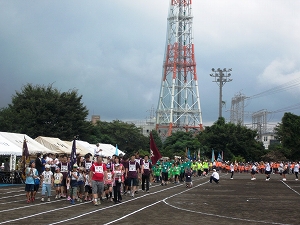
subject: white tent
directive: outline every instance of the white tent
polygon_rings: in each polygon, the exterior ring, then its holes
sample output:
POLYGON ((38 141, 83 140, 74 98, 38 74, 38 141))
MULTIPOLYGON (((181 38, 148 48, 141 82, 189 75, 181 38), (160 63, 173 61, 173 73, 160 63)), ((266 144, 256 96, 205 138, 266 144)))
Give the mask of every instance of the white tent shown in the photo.
MULTIPOLYGON (((80 144, 78 140, 76 140, 76 154, 81 154, 79 155, 83 156, 91 151, 88 150, 90 149, 88 149, 82 145, 80 144)), ((73 145, 73 141, 64 141, 65 143, 70 145, 71 146, 69 154, 71 153, 72 145, 73 145)))
MULTIPOLYGON (((116 151, 116 147, 110 144, 105 144, 99 143, 100 150, 101 148, 102 150, 102 155, 107 157, 110 156, 114 155, 116 151)), ((118 150, 118 154, 122 154, 124 155, 125 153, 119 149, 118 150)), ((92 145, 94 146, 95 149, 96 147, 96 145, 92 145)))
POLYGON ((20 148, 16 145, 11 142, 1 135, 0 136, 0 155, 12 155, 21 156, 22 154, 22 148, 20 148))
POLYGON ((51 150, 52 153, 57 153, 59 154, 64 153, 69 154, 71 153, 72 145, 70 145, 67 143, 63 141, 58 138, 50 137, 38 136, 35 140, 47 148, 51 150))
POLYGON ((38 153, 38 152, 43 153, 48 153, 52 151, 36 141, 32 139, 32 138, 25 134, 14 133, 4 132, 0 132, 0 136, 1 136, 8 140, 22 150, 23 148, 23 142, 24 138, 25 138, 27 142, 27 146, 30 154, 32 155, 38 153))

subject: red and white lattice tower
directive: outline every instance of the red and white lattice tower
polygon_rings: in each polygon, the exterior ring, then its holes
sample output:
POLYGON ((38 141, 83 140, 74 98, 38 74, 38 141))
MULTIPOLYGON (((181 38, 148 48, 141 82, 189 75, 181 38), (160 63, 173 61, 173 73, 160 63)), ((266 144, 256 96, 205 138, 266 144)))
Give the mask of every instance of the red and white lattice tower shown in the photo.
POLYGON ((165 54, 163 65, 162 81, 158 105, 156 113, 156 130, 163 136, 170 136, 172 132, 180 130, 191 131, 198 131, 202 130, 202 114, 200 106, 200 100, 197 77, 193 38, 192 19, 193 21, 192 8, 192 0, 171 0, 168 18, 168 24, 165 54))

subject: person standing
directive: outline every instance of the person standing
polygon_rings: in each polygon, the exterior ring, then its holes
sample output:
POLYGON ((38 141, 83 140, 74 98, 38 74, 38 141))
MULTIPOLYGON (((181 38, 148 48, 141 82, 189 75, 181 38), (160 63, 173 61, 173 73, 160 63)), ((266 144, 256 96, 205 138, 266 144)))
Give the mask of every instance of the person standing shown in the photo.
POLYGON ((294 164, 294 173, 296 178, 295 179, 297 182, 298 180, 299 168, 299 164, 300 163, 296 162, 294 164))
POLYGON ((149 156, 147 155, 144 156, 144 161, 142 167, 142 172, 143 170, 142 177, 142 190, 145 191, 145 185, 146 187, 146 192, 149 193, 150 176, 152 171, 152 165, 150 161, 149 163, 149 156))
POLYGON ((31 203, 29 202, 34 201, 34 186, 35 184, 34 179, 38 178, 39 177, 37 169, 35 167, 35 161, 30 161, 29 167, 26 168, 25 173, 26 177, 25 184, 25 188, 27 200, 27 203, 31 203))
POLYGON ((251 171, 251 180, 256 180, 256 177, 255 177, 257 169, 255 162, 252 166, 251 171))
POLYGON ((50 166, 51 165, 47 164, 45 166, 45 171, 41 174, 41 178, 42 194, 41 202, 44 202, 45 193, 47 192, 48 200, 47 198, 48 203, 50 201, 51 191, 51 186, 53 186, 53 180, 54 182, 53 175, 53 174, 51 170, 50 171, 50 166))
POLYGON ((98 143, 97 142, 96 147, 94 150, 94 157, 96 157, 102 155, 102 149, 100 148, 100 144, 98 143))
POLYGON ((269 181, 270 179, 271 170, 271 166, 269 162, 268 161, 265 165, 265 171, 266 177, 266 181, 269 181))
POLYGON ((107 171, 106 166, 103 162, 103 160, 102 156, 98 156, 97 158, 97 162, 96 162, 90 167, 89 178, 89 182, 92 188, 92 191, 94 200, 93 202, 95 206, 97 206, 102 203, 101 202, 100 199, 102 195, 104 188, 104 182, 106 179, 107 175, 107 171))
POLYGON ((234 165, 232 161, 230 165, 231 178, 229 179, 233 179, 234 171, 234 165))
POLYGON ((135 159, 135 155, 133 154, 125 169, 125 177, 127 180, 128 184, 130 187, 131 192, 131 196, 134 197, 135 192, 138 185, 138 173, 140 169, 140 165, 135 159))
POLYGON ((114 169, 113 180, 114 180, 113 187, 114 198, 113 199, 115 204, 120 203, 121 203, 122 200, 121 191, 122 178, 123 172, 121 168, 119 163, 115 163, 114 165, 114 169))
POLYGON ((35 162, 35 167, 37 170, 39 174, 40 176, 43 171, 43 166, 42 162, 41 153, 37 153, 37 156, 35 162))
POLYGON ((69 169, 69 163, 67 161, 67 155, 63 155, 62 157, 62 161, 59 163, 58 167, 60 168, 60 172, 63 174, 63 178, 61 184, 61 198, 66 198, 67 192, 67 181, 69 169))

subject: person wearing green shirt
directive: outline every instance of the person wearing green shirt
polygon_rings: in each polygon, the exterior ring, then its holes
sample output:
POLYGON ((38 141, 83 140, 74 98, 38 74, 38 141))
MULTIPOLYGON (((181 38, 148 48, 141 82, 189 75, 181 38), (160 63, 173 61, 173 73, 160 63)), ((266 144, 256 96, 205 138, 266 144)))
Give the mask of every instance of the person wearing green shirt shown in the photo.
POLYGON ((194 160, 191 165, 192 172, 194 177, 196 176, 197 168, 198 167, 195 161, 196 160, 194 160))
POLYGON ((178 184, 179 182, 179 178, 181 170, 181 168, 178 162, 177 164, 176 162, 174 174, 175 184, 178 184))
POLYGON ((208 160, 205 160, 202 165, 203 167, 204 173, 205 171, 205 177, 208 173, 209 165, 207 161, 208 160))
POLYGON ((203 172, 203 166, 201 161, 199 160, 197 164, 198 168, 197 166, 198 176, 201 176, 203 172))
POLYGON ((159 165, 157 163, 153 169, 153 174, 155 178, 155 182, 157 182, 157 184, 160 180, 161 173, 161 169, 159 165))

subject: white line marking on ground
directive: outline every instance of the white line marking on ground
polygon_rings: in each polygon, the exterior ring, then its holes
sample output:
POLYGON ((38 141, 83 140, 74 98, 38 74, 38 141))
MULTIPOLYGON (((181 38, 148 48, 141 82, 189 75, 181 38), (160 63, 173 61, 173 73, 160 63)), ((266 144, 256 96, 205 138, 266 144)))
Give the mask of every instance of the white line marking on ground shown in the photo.
MULTIPOLYGON (((213 216, 216 217, 229 219, 236 220, 251 222, 262 223, 266 224, 283 225, 288 225, 290 224, 285 224, 273 222, 263 221, 247 219, 240 218, 227 216, 220 215, 216 214, 201 212, 202 211, 197 211, 181 208, 173 205, 165 201, 168 199, 173 197, 184 192, 189 191, 187 190, 180 193, 175 194, 172 196, 170 196, 163 200, 164 203, 169 206, 176 209, 189 212, 196 213, 209 216, 213 216)), ((200 186, 206 183, 208 183, 208 180, 207 182, 200 184, 196 186, 195 187, 195 188, 200 186)), ((194 187, 190 189, 189 190, 190 190, 194 188, 194 187)))
POLYGON ((286 183, 284 181, 280 181, 285 185, 291 190, 300 196, 300 193, 292 188, 286 183))
POLYGON ((53 212, 59 210, 65 209, 76 206, 89 203, 90 202, 84 202, 86 203, 81 203, 74 205, 72 205, 64 207, 54 209, 45 211, 40 213, 32 214, 28 216, 18 218, 14 219, 1 222, 0 223, 0 224, 4 224, 17 221, 29 218, 36 216, 38 216, 46 213, 53 212))
MULTIPOLYGON (((85 213, 81 214, 77 216, 60 221, 49 224, 49 225, 53 225, 62 223, 70 221, 87 215, 92 214, 96 212, 103 211, 103 210, 119 206, 120 205, 125 204, 129 202, 134 201, 138 199, 143 198, 147 196, 156 194, 171 189, 182 186, 184 184, 180 184, 175 186, 170 187, 154 192, 137 197, 134 198, 126 201, 124 201, 121 203, 117 204, 102 208, 85 213)), ((202 179, 204 178, 199 178, 202 179)), ((158 203, 157 201, 156 204, 158 203)))

